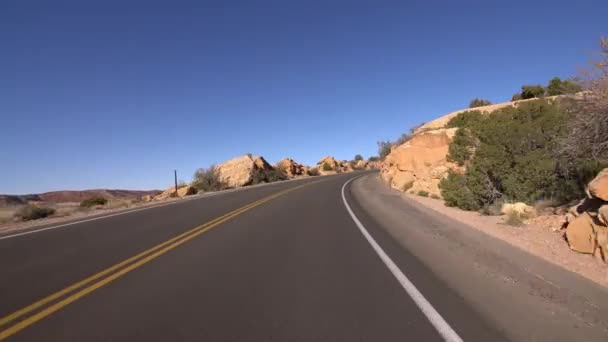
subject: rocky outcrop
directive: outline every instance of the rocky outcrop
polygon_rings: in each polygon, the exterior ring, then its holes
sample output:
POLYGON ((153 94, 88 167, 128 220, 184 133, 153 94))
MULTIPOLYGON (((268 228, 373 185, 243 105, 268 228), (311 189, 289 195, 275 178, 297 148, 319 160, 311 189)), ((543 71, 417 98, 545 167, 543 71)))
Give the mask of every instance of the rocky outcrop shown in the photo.
POLYGON ((571 249, 581 253, 592 254, 608 263, 608 202, 607 198, 608 190, 608 168, 601 171, 589 184, 589 188, 588 197, 582 200, 567 211, 563 225, 566 229, 565 236, 571 249))
POLYGON ((416 134, 404 143, 394 148, 386 157, 382 165, 381 174, 382 178, 394 188, 400 191, 425 191, 430 194, 441 195, 438 186, 440 181, 447 173, 449 169, 459 170, 458 166, 446 160, 448 149, 456 130, 455 128, 450 128, 423 132, 416 134))
POLYGON ((227 185, 227 187, 232 188, 240 187, 250 185, 256 182, 265 181, 267 177, 267 172, 268 172, 274 169, 262 156, 253 156, 248 154, 227 161, 215 167, 219 180, 227 185))
POLYGON ((290 158, 285 158, 276 163, 276 168, 283 171, 289 178, 293 178, 307 175, 308 171, 308 167, 304 166, 304 165, 297 162, 290 158))
POLYGON ((177 195, 176 192, 175 187, 170 188, 162 192, 162 193, 151 198, 144 198, 144 201, 149 200, 162 200, 173 197, 178 197, 180 198, 196 194, 197 190, 193 187, 189 185, 184 185, 177 188, 177 195))
POLYGON ((332 174, 345 172, 349 172, 353 171, 352 165, 346 161, 337 161, 333 156, 328 156, 321 159, 317 164, 317 168, 320 174, 326 175, 327 174, 332 174), (331 168, 331 171, 326 169, 331 168))

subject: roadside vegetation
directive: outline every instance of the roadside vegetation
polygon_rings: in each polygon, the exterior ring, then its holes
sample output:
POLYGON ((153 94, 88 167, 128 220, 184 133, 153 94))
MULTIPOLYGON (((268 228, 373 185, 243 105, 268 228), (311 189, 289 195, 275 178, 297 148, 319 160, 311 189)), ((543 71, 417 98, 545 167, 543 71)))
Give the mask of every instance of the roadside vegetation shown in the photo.
POLYGON ((571 94, 577 93, 583 90, 583 86, 578 82, 571 80, 562 80, 558 77, 554 77, 549 81, 547 86, 543 87, 542 85, 523 85, 521 88, 521 92, 514 94, 511 100, 513 101, 525 99, 542 98, 546 96, 553 96, 571 94))
POLYGON ((588 80, 576 83, 555 78, 550 81, 548 87, 534 86, 524 86, 520 94, 522 98, 540 98, 534 101, 521 103, 516 107, 507 107, 485 115, 477 111, 468 111, 459 114, 448 123, 448 127, 458 127, 455 137, 449 147, 448 160, 466 168, 463 174, 452 171, 440 183, 441 193, 447 205, 467 210, 485 210, 490 206, 503 202, 516 202, 535 203, 539 201, 549 201, 560 204, 584 197, 585 185, 602 169, 608 166, 608 40, 602 39, 603 59, 595 64, 588 80), (566 98, 549 102, 541 97, 548 95, 570 94, 582 90, 588 91, 581 98, 566 98))
POLYGON ((491 101, 483 99, 477 98, 476 98, 472 100, 471 101, 469 104, 469 108, 473 108, 491 105, 492 103, 491 101))
POLYGON ((317 167, 312 167, 308 169, 308 175, 313 176, 318 176, 320 175, 319 171, 317 167))
POLYGON ((107 204, 108 200, 102 197, 94 197, 92 198, 86 199, 80 202, 80 207, 85 208, 90 208, 96 206, 102 206, 107 204))
POLYGON ((270 183, 289 179, 287 175, 283 170, 278 168, 275 168, 270 170, 258 170, 254 173, 253 178, 252 185, 264 183, 270 183))
POLYGON ((429 197, 429 193, 430 192, 421 190, 417 192, 418 196, 425 197, 429 197))
POLYGON ((15 213, 15 218, 21 221, 27 221, 40 219, 45 218, 52 215, 56 212, 54 208, 46 207, 41 207, 34 205, 30 204, 22 207, 15 213))
POLYGON ((194 175, 193 180, 191 185, 199 192, 217 191, 227 189, 228 185, 221 181, 218 174, 215 170, 215 166, 211 166, 207 168, 201 168, 196 171, 194 175))

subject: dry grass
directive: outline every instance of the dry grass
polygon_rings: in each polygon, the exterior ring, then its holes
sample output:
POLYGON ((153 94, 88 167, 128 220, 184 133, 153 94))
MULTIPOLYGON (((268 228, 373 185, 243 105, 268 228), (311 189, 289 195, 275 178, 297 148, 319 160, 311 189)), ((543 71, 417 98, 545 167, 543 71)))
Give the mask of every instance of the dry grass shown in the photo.
POLYGON ((132 201, 128 200, 118 200, 114 199, 116 200, 109 200, 106 205, 101 208, 106 209, 113 209, 128 208, 132 206, 132 201))
POLYGON ((6 208, 0 208, 0 224, 5 224, 11 222, 12 222, 15 213, 20 208, 16 207, 8 207, 6 208))

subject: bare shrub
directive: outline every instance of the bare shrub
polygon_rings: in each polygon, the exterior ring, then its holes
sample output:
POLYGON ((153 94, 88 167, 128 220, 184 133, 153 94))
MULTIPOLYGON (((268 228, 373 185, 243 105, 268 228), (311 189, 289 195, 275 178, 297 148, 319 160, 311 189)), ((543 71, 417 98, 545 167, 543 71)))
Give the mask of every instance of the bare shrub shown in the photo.
POLYGON ((199 169, 195 172, 193 181, 192 185, 198 192, 202 191, 206 192, 211 191, 217 191, 229 188, 227 184, 220 180, 219 175, 214 166, 204 169, 203 168, 199 169))
POLYGON ((579 80, 584 90, 582 98, 571 101, 569 106, 572 114, 568 124, 569 135, 561 141, 561 152, 567 159, 576 160, 589 158, 596 162, 604 164, 608 163, 608 38, 600 38, 600 45, 599 60, 592 62, 592 68, 583 71, 579 80))

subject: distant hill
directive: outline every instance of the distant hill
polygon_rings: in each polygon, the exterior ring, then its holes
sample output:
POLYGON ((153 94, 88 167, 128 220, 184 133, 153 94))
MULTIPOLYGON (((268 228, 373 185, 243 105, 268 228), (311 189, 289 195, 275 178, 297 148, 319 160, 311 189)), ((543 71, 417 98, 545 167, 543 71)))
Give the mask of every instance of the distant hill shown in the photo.
POLYGON ((32 201, 38 202, 55 203, 80 202, 83 200, 94 197, 102 197, 108 199, 116 199, 131 200, 138 199, 146 195, 151 195, 153 196, 158 194, 162 191, 156 190, 147 191, 129 190, 124 190, 96 189, 91 190, 73 191, 56 191, 37 194, 21 195, 0 195, 0 207, 22 205, 32 201))

